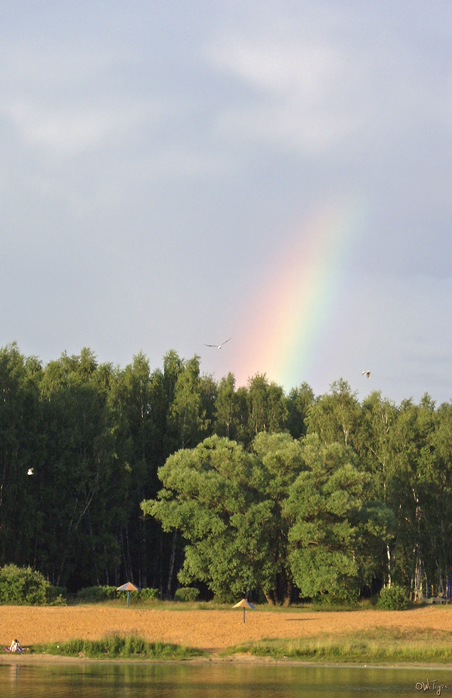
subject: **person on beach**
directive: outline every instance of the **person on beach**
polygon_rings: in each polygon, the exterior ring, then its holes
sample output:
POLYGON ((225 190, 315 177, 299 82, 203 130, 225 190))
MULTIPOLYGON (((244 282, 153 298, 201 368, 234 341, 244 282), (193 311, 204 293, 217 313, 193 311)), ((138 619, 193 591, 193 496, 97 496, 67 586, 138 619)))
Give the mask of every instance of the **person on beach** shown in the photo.
POLYGON ((11 644, 10 649, 11 652, 19 652, 23 651, 23 649, 17 639, 14 639, 11 644))

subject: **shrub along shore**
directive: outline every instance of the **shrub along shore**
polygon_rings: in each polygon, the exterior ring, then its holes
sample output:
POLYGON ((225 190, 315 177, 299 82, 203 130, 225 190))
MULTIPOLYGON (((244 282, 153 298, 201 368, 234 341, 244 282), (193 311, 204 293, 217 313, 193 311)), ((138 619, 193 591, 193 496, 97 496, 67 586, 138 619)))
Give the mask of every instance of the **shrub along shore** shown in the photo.
MULTIPOLYGON (((401 664, 451 664, 452 632, 426 631, 404 632, 399 629, 378 627, 363 637, 362 632, 344 633, 317 637, 290 639, 270 639, 236 645, 218 653, 217 657, 238 659, 245 655, 262 659, 271 659, 277 661, 289 661, 322 663, 401 664)), ((112 635, 96 641, 77 639, 59 643, 55 642, 29 647, 31 653, 65 657, 75 657, 101 660, 124 659, 130 660, 185 661, 201 657, 208 657, 209 653, 195 648, 169 643, 150 642, 134 634, 124 636, 112 635)))
POLYGON ((180 661, 201 656, 205 653, 197 649, 175 644, 158 642, 150 642, 134 633, 127 635, 112 634, 100 640, 94 640, 75 639, 64 642, 55 642, 36 645, 29 648, 32 653, 53 655, 55 656, 76 657, 94 659, 144 659, 180 661))
POLYGON ((344 633, 315 638, 299 638, 295 640, 280 639, 264 640, 252 643, 247 643, 230 648, 223 653, 224 656, 247 653, 260 658, 269 657, 275 660, 291 660, 312 662, 377 664, 381 663, 402 664, 410 663, 421 664, 452 664, 452 632, 441 632, 429 630, 412 632, 404 632, 396 628, 377 627, 363 636, 362 632, 344 633))

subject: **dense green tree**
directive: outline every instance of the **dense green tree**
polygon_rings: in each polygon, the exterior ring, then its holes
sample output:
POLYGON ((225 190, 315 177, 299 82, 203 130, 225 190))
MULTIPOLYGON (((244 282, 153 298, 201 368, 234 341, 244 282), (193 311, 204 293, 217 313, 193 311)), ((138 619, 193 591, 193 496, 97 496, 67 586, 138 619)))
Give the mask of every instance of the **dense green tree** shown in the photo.
POLYGON ((206 434, 210 426, 203 403, 203 397, 202 392, 203 384, 200 374, 199 357, 195 356, 183 363, 174 385, 173 398, 169 405, 168 422, 169 431, 173 438, 174 448, 194 447, 206 434))
POLYGON ((257 492, 259 500, 266 503, 271 516, 266 533, 266 553, 270 558, 271 564, 267 581, 262 588, 269 603, 283 603, 288 606, 292 601, 293 587, 293 572, 290 562, 289 530, 293 522, 292 512, 287 508, 286 503, 291 487, 299 474, 305 467, 300 442, 294 440, 288 433, 272 433, 260 432, 252 443, 252 450, 258 457, 258 462, 254 469, 253 478, 253 485, 257 492))
POLYGON ((295 582, 303 597, 314 597, 326 594, 335 598, 341 595, 344 590, 357 593, 359 578, 358 557, 358 545, 362 534, 362 512, 366 498, 366 492, 371 477, 355 468, 353 451, 338 443, 322 444, 318 435, 311 434, 304 440, 302 451, 305 467, 291 487, 284 509, 292 521, 288 536, 291 547, 289 558, 295 582))
POLYGON ((273 382, 269 382, 265 375, 257 374, 249 380, 247 397, 248 407, 248 427, 251 440, 260 432, 279 432, 284 430, 287 420, 287 410, 286 401, 282 387, 273 382))
POLYGON ((250 441, 249 426, 249 408, 248 391, 246 387, 235 388, 235 379, 233 374, 229 373, 227 376, 222 378, 218 384, 217 395, 215 402, 215 417, 213 427, 215 433, 220 436, 224 436, 245 445, 249 445, 250 441))
POLYGON ((340 443, 351 446, 359 424, 361 409, 355 393, 352 392, 348 383, 342 379, 333 383, 329 393, 318 398, 308 409, 307 419, 308 433, 316 433, 326 443, 340 443))
POLYGON ((148 359, 140 352, 125 369, 99 363, 91 349, 83 348, 78 356, 65 354, 45 366, 35 357, 23 357, 15 343, 0 350, 0 563, 38 568, 53 584, 62 583, 75 590, 82 586, 133 579, 140 585, 159 586, 163 594, 174 594, 177 572, 181 569, 181 579, 205 580, 216 593, 242 592, 251 585, 261 589, 271 603, 289 603, 293 584, 304 592, 326 593, 324 582, 377 589, 380 585, 401 584, 416 593, 445 590, 452 558, 452 408, 450 402, 437 407, 427 394, 416 404, 410 399, 396 405, 374 392, 360 403, 345 381, 336 381, 326 395, 315 397, 306 383, 288 393, 262 375, 253 376, 245 387, 236 388, 233 373, 216 382, 212 376, 201 374, 199 356, 185 361, 173 350, 165 355, 162 369, 151 370, 148 359), (198 511, 201 532, 203 517, 220 531, 217 542, 213 532, 197 538, 190 527, 166 519, 166 529, 140 508, 141 501, 180 504, 193 476, 201 491, 191 506, 198 511), (165 486, 166 498, 159 498, 158 468, 173 470, 180 490, 165 486), (343 562, 342 578, 334 573, 331 554, 343 562), (318 503, 315 522, 304 516, 314 501, 318 503), (343 507, 332 514, 333 493, 343 507), (213 433, 225 438, 204 442, 213 433), (308 531, 318 542, 309 544, 308 531))
POLYGON ((204 416, 204 427, 206 432, 203 436, 213 434, 213 427, 216 414, 216 404, 218 397, 218 385, 212 375, 207 375, 205 374, 200 376, 201 402, 201 412, 204 416))
MULTIPOLYGON (((371 473, 372 494, 375 499, 394 509, 398 507, 398 489, 394 474, 393 432, 397 421, 398 413, 396 406, 391 402, 383 398, 379 392, 374 392, 363 401, 361 423, 357 434, 354 440, 361 463, 367 472, 371 473)), ((376 577, 380 577, 383 584, 391 584, 395 566, 396 553, 399 540, 396 518, 394 515, 385 519, 386 523, 385 529, 381 531, 381 538, 384 549, 378 552, 374 550, 374 560, 381 560, 382 568, 378 571, 378 563, 374 571, 376 577)))
POLYGON ((385 539, 385 570, 382 581, 389 585, 394 581, 410 586, 414 593, 423 586, 425 592, 433 582, 442 589, 445 585, 446 569, 448 565, 446 548, 442 542, 445 522, 440 512, 447 510, 447 501, 441 499, 444 492, 439 455, 435 447, 438 428, 438 415, 434 404, 426 394, 417 406, 410 400, 405 400, 398 408, 375 392, 364 401, 362 426, 355 441, 362 461, 372 476, 374 492, 393 512, 392 525, 387 529, 385 539))
POLYGON ((450 558, 444 547, 444 540, 448 539, 448 524, 450 520, 450 505, 448 480, 444 471, 445 464, 441 461, 439 451, 435 448, 439 431, 438 414, 434 403, 428 395, 424 395, 418 406, 408 405, 407 414, 410 418, 408 423, 411 427, 411 434, 408 434, 408 427, 404 430, 405 442, 405 450, 409 450, 410 456, 406 471, 413 501, 411 509, 413 519, 414 547, 414 559, 412 563, 412 587, 417 591, 422 586, 424 593, 430 594, 432 587, 445 592, 445 579, 449 569, 450 558))
POLYGON ((235 378, 231 372, 220 380, 215 405, 215 421, 214 428, 217 435, 226 437, 231 440, 235 440, 237 435, 237 431, 239 415, 239 406, 236 398, 235 385, 235 378))
POLYGON ((158 488, 157 469, 165 460, 163 445, 166 421, 165 417, 166 403, 164 395, 163 376, 159 370, 151 374, 147 358, 140 352, 124 370, 117 373, 109 397, 109 406, 113 416, 115 447, 118 465, 120 469, 119 478, 121 497, 110 504, 116 508, 113 522, 114 538, 118 543, 122 561, 125 567, 125 577, 141 586, 148 586, 148 575, 152 574, 152 584, 156 583, 158 576, 158 564, 150 554, 159 542, 157 532, 143 517, 139 517, 139 504, 144 497, 155 495, 158 488))
POLYGON ((260 434, 255 441, 253 453, 247 453, 242 446, 225 438, 210 437, 193 449, 180 451, 170 457, 158 473, 165 487, 157 499, 142 503, 143 510, 161 522, 165 530, 179 529, 189 542, 185 550, 185 561, 178 578, 184 583, 203 581, 216 594, 223 597, 245 593, 249 586, 262 589, 270 603, 289 601, 292 587, 291 575, 287 564, 287 527, 282 518, 282 502, 290 482, 294 480, 300 467, 300 447, 287 435, 260 434))
POLYGON ((184 584, 195 579, 206 583, 215 594, 226 597, 230 594, 245 593, 252 571, 252 560, 256 550, 253 540, 251 548, 246 541, 246 524, 256 527, 253 505, 257 505, 249 485, 252 474, 252 457, 234 442, 216 437, 211 437, 193 449, 180 450, 171 456, 158 472, 164 486, 157 499, 141 503, 143 511, 160 521, 165 531, 180 530, 189 543, 186 547, 184 565, 179 575, 184 584))
POLYGON ((290 390, 287 400, 287 427, 291 435, 295 438, 299 438, 305 435, 307 430, 307 419, 310 406, 314 404, 315 399, 314 394, 311 388, 307 383, 303 383, 300 387, 294 388, 290 390))
POLYGON ((30 468, 38 470, 42 459, 43 442, 42 433, 42 421, 39 406, 39 384, 42 369, 40 363, 34 357, 26 358, 20 352, 18 346, 14 343, 0 350, 0 564, 13 562, 24 565, 34 561, 34 543, 43 521, 37 513, 34 483, 27 473, 30 468))
POLYGON ((428 498, 428 523, 430 531, 430 544, 428 548, 428 559, 434 563, 434 571, 432 579, 437 590, 442 593, 446 590, 446 584, 452 562, 452 403, 443 403, 437 411, 435 429, 428 434, 427 441, 430 456, 423 461, 422 473, 428 498))
POLYGON ((395 404, 383 398, 379 392, 373 392, 363 401, 362 408, 361 423, 354 439, 355 447, 367 471, 372 474, 372 485, 375 496, 386 502, 388 498, 388 488, 392 469, 393 439, 392 435, 397 421, 398 413, 395 404))
MULTIPOLYGON (((99 388, 96 357, 88 350, 82 350, 80 357, 63 355, 59 361, 52 362, 46 367, 41 384, 44 417, 46 425, 46 447, 45 462, 37 475, 42 489, 40 507, 43 513, 45 532, 39 542, 39 557, 46 572, 57 586, 68 581, 70 585, 77 584, 77 579, 100 580, 97 550, 103 542, 106 508, 103 504, 112 481, 116 479, 116 455, 106 405, 106 394, 99 388)), ((105 384, 105 370, 100 384, 105 384)))

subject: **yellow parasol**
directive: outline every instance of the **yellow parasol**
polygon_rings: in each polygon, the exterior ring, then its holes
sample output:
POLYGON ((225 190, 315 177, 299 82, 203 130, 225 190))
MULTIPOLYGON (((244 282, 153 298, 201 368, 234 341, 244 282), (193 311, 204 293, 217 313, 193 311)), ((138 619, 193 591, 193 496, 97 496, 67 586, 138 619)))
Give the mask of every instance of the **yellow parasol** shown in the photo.
POLYGON ((118 591, 127 591, 127 606, 129 606, 129 597, 130 591, 139 591, 138 587, 136 587, 133 583, 129 582, 128 582, 117 588, 118 591))
POLYGON ((238 608, 242 607, 243 609, 243 621, 245 624, 245 615, 246 609, 255 609, 255 606, 250 603, 247 599, 243 599, 233 606, 233 608, 238 608))

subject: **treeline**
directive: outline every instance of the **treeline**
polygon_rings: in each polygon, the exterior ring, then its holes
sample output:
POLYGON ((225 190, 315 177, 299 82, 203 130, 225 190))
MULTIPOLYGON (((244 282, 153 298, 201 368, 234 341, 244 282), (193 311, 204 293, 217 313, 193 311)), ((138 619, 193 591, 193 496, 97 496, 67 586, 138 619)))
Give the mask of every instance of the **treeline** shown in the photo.
POLYGON ((251 377, 246 387, 236 388, 232 373, 219 381, 201 373, 199 356, 184 360, 171 350, 163 359, 163 368, 152 369, 142 353, 124 368, 98 363, 91 349, 44 364, 35 357, 25 357, 14 343, 0 350, 0 566, 11 564, 36 568, 54 585, 73 591, 95 585, 118 585, 129 579, 141 587, 158 587, 163 597, 173 595, 179 583, 198 583, 203 593, 225 594, 234 587, 260 589, 272 603, 344 588, 363 594, 395 581, 414 593, 422 586, 425 593, 446 591, 452 557, 452 403, 437 405, 426 395, 418 405, 407 399, 398 406, 375 392, 360 403, 345 381, 334 382, 329 393, 317 397, 306 383, 288 392, 262 375, 251 377))

